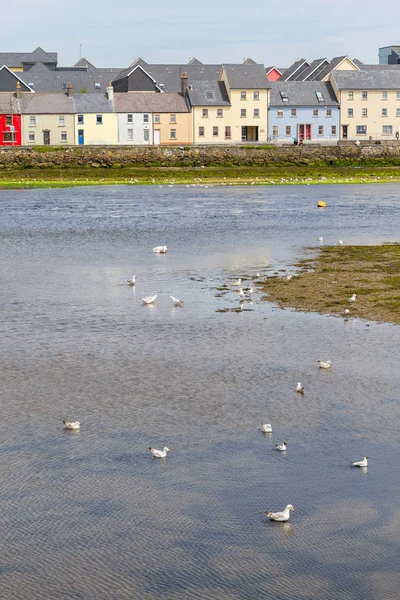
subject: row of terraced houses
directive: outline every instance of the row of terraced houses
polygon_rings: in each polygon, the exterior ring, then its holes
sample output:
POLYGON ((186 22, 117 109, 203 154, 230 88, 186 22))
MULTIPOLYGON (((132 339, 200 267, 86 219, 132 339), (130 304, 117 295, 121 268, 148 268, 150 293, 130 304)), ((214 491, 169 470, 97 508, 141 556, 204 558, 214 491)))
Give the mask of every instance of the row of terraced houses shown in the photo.
POLYGON ((46 52, 40 47, 30 53, 0 53, 0 146, 73 145, 154 145, 302 143, 337 144, 340 140, 355 141, 398 140, 400 131, 400 47, 392 46, 380 49, 380 64, 370 65, 346 56, 310 61, 301 58, 288 68, 266 67, 249 58, 240 64, 204 64, 194 57, 186 64, 150 64, 139 57, 127 68, 97 68, 84 57, 71 67, 59 67, 57 53, 46 52))

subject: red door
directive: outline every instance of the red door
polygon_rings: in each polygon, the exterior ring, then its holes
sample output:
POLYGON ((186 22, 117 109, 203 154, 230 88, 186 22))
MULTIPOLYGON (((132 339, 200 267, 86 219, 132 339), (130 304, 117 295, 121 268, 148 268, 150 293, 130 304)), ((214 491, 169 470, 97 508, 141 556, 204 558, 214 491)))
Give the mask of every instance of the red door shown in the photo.
POLYGON ((306 140, 311 140, 311 124, 307 124, 306 127, 306 140))
POLYGON ((299 128, 298 137, 299 141, 303 141, 304 139, 305 126, 303 124, 299 124, 299 128))

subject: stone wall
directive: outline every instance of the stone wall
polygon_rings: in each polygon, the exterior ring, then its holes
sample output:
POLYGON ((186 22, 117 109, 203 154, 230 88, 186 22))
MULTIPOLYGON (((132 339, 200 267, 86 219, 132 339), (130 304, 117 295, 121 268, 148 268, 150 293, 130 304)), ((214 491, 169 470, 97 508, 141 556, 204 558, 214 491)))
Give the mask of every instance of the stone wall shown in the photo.
POLYGON ((400 144, 393 143, 382 145, 362 145, 358 147, 354 145, 324 146, 279 146, 248 147, 228 146, 148 147, 74 147, 57 149, 53 147, 36 149, 28 148, 5 148, 0 151, 0 169, 51 168, 71 168, 82 167, 95 168, 155 166, 239 166, 331 165, 369 165, 400 165, 400 144))

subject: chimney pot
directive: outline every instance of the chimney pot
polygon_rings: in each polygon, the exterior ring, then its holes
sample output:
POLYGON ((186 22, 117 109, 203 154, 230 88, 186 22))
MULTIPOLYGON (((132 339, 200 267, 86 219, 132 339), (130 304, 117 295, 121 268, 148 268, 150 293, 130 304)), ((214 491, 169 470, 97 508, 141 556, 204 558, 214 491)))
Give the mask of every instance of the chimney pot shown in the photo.
POLYGON ((106 90, 107 96, 110 101, 112 101, 114 97, 114 89, 111 82, 109 82, 106 90))
POLYGON ((66 92, 67 97, 72 97, 73 93, 73 89, 71 84, 69 83, 67 87, 67 94, 66 92))
POLYGON ((181 77, 181 95, 184 96, 185 96, 188 88, 188 82, 187 73, 183 73, 181 77))

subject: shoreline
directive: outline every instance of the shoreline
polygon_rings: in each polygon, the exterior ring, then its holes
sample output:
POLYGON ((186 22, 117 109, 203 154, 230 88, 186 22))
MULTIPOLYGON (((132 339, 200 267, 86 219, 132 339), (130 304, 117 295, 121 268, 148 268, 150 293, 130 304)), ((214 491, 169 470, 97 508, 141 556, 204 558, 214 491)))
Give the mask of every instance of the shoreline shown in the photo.
POLYGON ((307 185, 393 183, 400 183, 400 169, 394 166, 378 167, 363 167, 345 166, 341 167, 303 166, 283 167, 237 166, 218 167, 207 166, 203 167, 145 167, 119 168, 101 168, 97 169, 88 167, 74 168, 31 168, 7 170, 0 170, 0 189, 43 188, 59 188, 101 185, 188 185, 193 186, 210 185, 222 187, 252 185, 262 186, 287 185, 307 185))
POLYGON ((313 254, 309 257, 301 259, 292 266, 299 270, 290 280, 286 279, 287 272, 282 276, 274 276, 256 285, 262 292, 262 300, 274 303, 281 308, 291 308, 301 312, 316 312, 323 315, 338 316, 348 319, 359 319, 400 325, 400 243, 394 242, 375 246, 354 245, 344 246, 326 246, 305 249, 313 254), (358 295, 355 302, 348 301, 353 294, 358 295), (349 313, 345 314, 347 308, 349 313))

